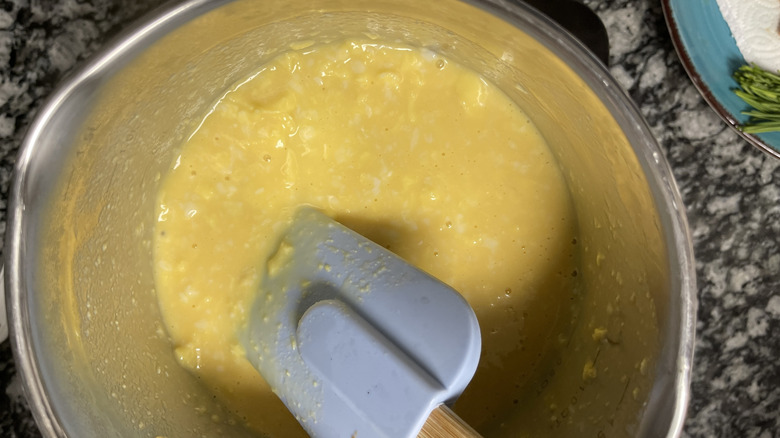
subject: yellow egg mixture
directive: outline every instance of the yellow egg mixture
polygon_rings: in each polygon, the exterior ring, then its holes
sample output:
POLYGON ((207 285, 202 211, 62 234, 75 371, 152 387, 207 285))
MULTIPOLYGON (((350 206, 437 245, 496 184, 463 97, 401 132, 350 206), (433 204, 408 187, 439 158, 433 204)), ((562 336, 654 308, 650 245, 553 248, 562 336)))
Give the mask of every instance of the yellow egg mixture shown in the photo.
POLYGON ((574 214, 565 182, 547 146, 525 114, 499 90, 477 74, 427 50, 360 40, 291 49, 222 96, 182 148, 159 193, 155 256, 159 302, 180 363, 200 378, 247 427, 278 437, 306 435, 247 360, 238 338, 259 288, 262 267, 298 205, 311 204, 454 287, 469 301, 478 316, 483 338, 482 358, 474 379, 454 409, 477 429, 486 430, 502 420, 528 389, 526 383, 541 365, 566 322, 576 274, 574 214))

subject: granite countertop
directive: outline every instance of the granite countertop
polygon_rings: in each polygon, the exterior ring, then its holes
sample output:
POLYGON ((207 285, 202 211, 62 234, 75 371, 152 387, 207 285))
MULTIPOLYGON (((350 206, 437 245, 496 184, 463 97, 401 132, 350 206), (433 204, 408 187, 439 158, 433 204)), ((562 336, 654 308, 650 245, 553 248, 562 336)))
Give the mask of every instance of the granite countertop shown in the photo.
MULTIPOLYGON (((780 225, 780 161, 758 151, 731 131, 706 105, 686 75, 675 53, 658 0, 585 0, 606 25, 610 40, 610 71, 641 109, 670 162, 686 207, 695 248, 699 306, 692 398, 683 436, 698 437, 774 437, 780 432, 780 225)), ((0 230, 4 233, 7 196, 15 156, 26 128, 54 85, 128 23, 161 2, 153 0, 0 0, 0 230)), ((0 343, 0 425, 0 436, 31 437, 40 436, 30 416, 13 363, 9 342, 0 343)))

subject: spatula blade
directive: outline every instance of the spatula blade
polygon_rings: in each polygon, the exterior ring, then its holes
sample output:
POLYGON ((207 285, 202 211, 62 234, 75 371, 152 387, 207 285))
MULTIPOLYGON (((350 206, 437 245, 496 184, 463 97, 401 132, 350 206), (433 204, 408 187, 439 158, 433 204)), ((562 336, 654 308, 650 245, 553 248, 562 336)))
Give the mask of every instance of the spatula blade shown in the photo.
POLYGON ((274 256, 269 259, 260 293, 252 309, 246 341, 247 356, 308 432, 314 436, 337 437, 363 436, 396 438, 416 435, 431 410, 440 403, 453 401, 465 388, 476 370, 481 344, 479 329, 474 313, 462 296, 448 286, 407 263, 387 250, 339 224, 317 210, 305 208, 299 211, 274 256), (367 398, 357 396, 357 372, 329 368, 333 358, 344 361, 336 350, 331 352, 319 344, 330 335, 333 346, 342 345, 353 334, 353 346, 363 344, 360 350, 369 368, 372 360, 379 365, 360 376, 362 385, 379 383, 395 391, 402 385, 417 385, 405 403, 377 392, 367 398), (319 326, 300 319, 308 312, 317 317, 319 326))

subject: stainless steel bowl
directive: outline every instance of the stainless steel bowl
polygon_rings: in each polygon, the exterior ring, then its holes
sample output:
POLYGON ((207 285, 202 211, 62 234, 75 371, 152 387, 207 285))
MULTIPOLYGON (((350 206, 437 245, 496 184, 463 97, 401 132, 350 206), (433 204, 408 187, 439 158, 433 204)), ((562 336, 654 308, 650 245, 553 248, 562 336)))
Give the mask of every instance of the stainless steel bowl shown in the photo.
POLYGON ((18 161, 12 190, 6 256, 6 283, 15 356, 36 421, 46 436, 246 436, 196 380, 176 364, 157 306, 151 260, 154 195, 176 149, 211 102, 228 87, 293 42, 309 39, 321 41, 364 33, 431 48, 483 74, 511 97, 532 119, 552 148, 570 187, 578 217, 583 298, 572 331, 552 354, 548 367, 528 389, 521 409, 495 436, 678 436, 687 404, 694 335, 695 283, 691 242, 680 197, 664 157, 635 106, 606 71, 577 41, 532 9, 508 1, 491 0, 419 2, 415 0, 221 1, 194 0, 168 6, 135 30, 118 39, 61 87, 39 114, 26 139, 18 161), (583 364, 597 360, 598 378, 583 381, 583 364), (603 328, 613 335, 609 342, 595 342, 593 329, 603 328))

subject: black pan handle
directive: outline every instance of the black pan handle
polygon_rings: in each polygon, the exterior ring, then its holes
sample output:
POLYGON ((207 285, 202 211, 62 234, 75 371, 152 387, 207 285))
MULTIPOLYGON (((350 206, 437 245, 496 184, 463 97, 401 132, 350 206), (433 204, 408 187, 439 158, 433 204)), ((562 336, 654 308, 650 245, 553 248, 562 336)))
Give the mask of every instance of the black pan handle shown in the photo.
POLYGON ((597 15, 590 8, 576 0, 515 0, 521 1, 533 7, 555 21, 581 41, 586 46, 607 66, 609 58, 609 40, 605 27, 597 15))

